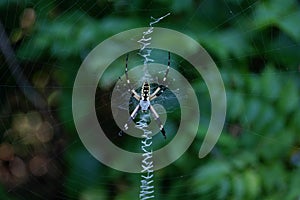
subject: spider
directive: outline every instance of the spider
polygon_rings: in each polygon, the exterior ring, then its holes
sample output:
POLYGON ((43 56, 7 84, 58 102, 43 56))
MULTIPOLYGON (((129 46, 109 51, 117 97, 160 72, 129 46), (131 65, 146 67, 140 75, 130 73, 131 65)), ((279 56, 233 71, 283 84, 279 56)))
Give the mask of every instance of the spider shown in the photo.
POLYGON ((120 135, 128 129, 128 125, 134 120, 138 112, 141 111, 144 113, 150 110, 154 118, 160 129, 160 131, 166 140, 166 132, 158 114, 154 108, 151 104, 151 101, 158 97, 159 96, 165 91, 167 87, 164 85, 168 75, 170 67, 170 52, 168 52, 168 64, 163 80, 163 84, 157 86, 157 87, 151 95, 150 89, 150 85, 149 82, 145 81, 142 85, 141 89, 141 93, 139 95, 131 86, 130 81, 128 75, 128 59, 129 55, 127 53, 126 59, 126 63, 125 70, 126 80, 129 87, 128 91, 131 93, 132 97, 133 97, 139 102, 138 104, 130 115, 122 130, 119 132, 119 136, 120 135))

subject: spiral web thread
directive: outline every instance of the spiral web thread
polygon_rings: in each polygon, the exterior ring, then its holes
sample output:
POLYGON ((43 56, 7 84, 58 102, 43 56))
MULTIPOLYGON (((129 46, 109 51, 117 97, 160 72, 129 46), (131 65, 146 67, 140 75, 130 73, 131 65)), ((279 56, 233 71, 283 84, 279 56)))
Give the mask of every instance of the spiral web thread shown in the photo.
MULTIPOLYGON (((143 153, 142 168, 141 182, 139 198, 142 200, 150 199, 154 198, 154 187, 153 182, 154 184, 153 176, 154 178, 153 169, 154 165, 152 159, 152 135, 151 137, 152 132, 149 130, 147 130, 148 125, 145 119, 141 118, 137 123, 136 127, 144 131, 143 132, 141 143, 141 149, 143 153)), ((157 23, 164 18, 170 15, 169 13, 157 19, 152 17, 150 18, 154 21, 150 22, 150 27, 147 31, 143 32, 142 38, 137 42, 141 44, 140 50, 138 54, 143 57, 144 63, 143 61, 144 67, 144 75, 142 78, 142 82, 146 81, 151 82, 151 77, 147 68, 149 62, 154 62, 154 60, 150 58, 151 53, 151 49, 147 48, 151 43, 151 39, 150 35, 153 31, 153 25, 157 23)))

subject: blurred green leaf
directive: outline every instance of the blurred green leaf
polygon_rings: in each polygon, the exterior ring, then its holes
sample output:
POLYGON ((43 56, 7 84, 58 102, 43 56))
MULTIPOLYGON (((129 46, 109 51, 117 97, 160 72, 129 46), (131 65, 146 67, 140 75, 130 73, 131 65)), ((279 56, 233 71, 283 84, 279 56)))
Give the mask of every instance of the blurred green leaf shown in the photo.
POLYGON ((291 10, 293 10, 296 2, 295 0, 287 0, 283 5, 281 0, 267 0, 258 5, 257 10, 256 8, 254 16, 255 18, 254 22, 256 26, 257 27, 261 28, 260 27, 272 25, 278 20, 282 18, 284 16, 290 13, 291 10))
POLYGON ((250 75, 246 77, 246 83, 247 83, 246 85, 248 86, 247 89, 250 94, 254 96, 260 97, 261 94, 262 96, 262 92, 261 83, 259 77, 257 75, 253 74, 254 75, 250 75))
POLYGON ((256 130, 260 130, 267 126, 270 122, 271 124, 275 116, 275 111, 273 106, 268 103, 263 103, 262 105, 262 109, 260 111, 258 118, 256 118, 255 122, 255 126, 256 130))
POLYGON ((260 100, 257 98, 250 98, 247 103, 244 115, 245 115, 245 123, 253 124, 255 121, 255 120, 259 118, 260 110, 262 109, 262 105, 261 100, 260 100))
POLYGON ((291 186, 287 196, 286 195, 286 199, 298 199, 300 196, 300 190, 299 192, 298 187, 300 184, 300 178, 299 180, 300 173, 299 169, 297 169, 294 171, 294 175, 291 177, 290 178, 289 182, 291 182, 291 186))
POLYGON ((208 165, 200 167, 194 178, 194 180, 196 187, 197 190, 203 192, 207 192, 211 190, 212 188, 217 186, 219 180, 223 177, 230 173, 230 167, 227 163, 221 162, 214 162, 216 163, 211 163, 208 165))
POLYGON ((231 184, 231 180, 230 182, 229 178, 225 177, 227 178, 222 178, 220 181, 219 185, 220 189, 219 188, 217 199, 226 199, 230 194, 231 184))
POLYGON ((278 21, 278 25, 280 29, 281 29, 285 32, 292 38, 296 41, 300 42, 300 29, 299 24, 300 14, 300 10, 299 12, 300 7, 298 7, 298 9, 291 13, 287 14, 288 15, 282 18, 282 19, 278 21))
POLYGON ((245 188, 244 181, 241 175, 239 174, 235 174, 235 177, 234 175, 232 180, 233 182, 233 199, 238 200, 243 199, 245 194, 245 188))
POLYGON ((107 199, 106 191, 105 193, 103 190, 103 189, 92 188, 88 188, 88 189, 82 192, 80 196, 80 200, 102 200, 107 199))
POLYGON ((265 69, 262 73, 261 81, 262 93, 264 97, 268 99, 273 101, 278 98, 281 90, 281 81, 279 78, 279 74, 274 71, 272 66, 266 66, 266 71, 265 69))
POLYGON ((258 197, 260 193, 262 188, 261 187, 261 183, 260 178, 256 171, 252 170, 253 169, 249 169, 245 171, 244 175, 245 187, 247 191, 246 194, 247 198, 245 199, 254 199, 258 197))
POLYGON ((299 107, 299 90, 297 87, 297 86, 293 80, 290 79, 282 85, 283 90, 281 90, 280 97, 278 101, 278 108, 282 114, 287 114, 291 112, 299 107))
POLYGON ((216 53, 219 58, 223 59, 227 59, 231 56, 232 56, 238 59, 241 57, 250 53, 252 49, 250 45, 245 37, 246 36, 236 29, 231 28, 231 29, 217 32, 219 33, 214 33, 206 36, 204 42, 203 40, 203 44, 209 48, 212 51, 216 53))
MULTIPOLYGON (((228 115, 233 119, 237 119, 244 111, 245 107, 244 103, 245 104, 242 94, 235 92, 234 93, 230 93, 230 96, 228 98, 228 115)), ((227 93, 228 95, 228 92, 227 93)))

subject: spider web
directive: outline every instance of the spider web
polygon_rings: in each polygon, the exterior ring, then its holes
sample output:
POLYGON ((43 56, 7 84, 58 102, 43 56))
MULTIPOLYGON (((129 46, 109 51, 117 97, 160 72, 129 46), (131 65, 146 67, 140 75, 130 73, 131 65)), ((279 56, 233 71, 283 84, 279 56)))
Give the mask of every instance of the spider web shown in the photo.
MULTIPOLYGON (((86 199, 96 198, 111 199, 123 199, 138 198, 139 175, 133 174, 126 174, 107 168, 94 159, 82 145, 73 127, 70 97, 74 80, 80 63, 92 48, 106 38, 95 38, 85 50, 53 45, 52 49, 48 49, 50 57, 44 57, 43 52, 37 53, 32 59, 31 55, 18 54, 24 74, 37 91, 41 93, 50 105, 50 111, 56 121, 50 121, 42 115, 43 110, 38 110, 21 92, 20 88, 32 87, 28 85, 16 85, 12 73, 8 70, 2 54, 0 58, 1 64, 1 83, 0 87, 1 97, 1 120, 2 141, 12 143, 13 147, 23 149, 22 154, 18 154, 13 169, 6 166, 7 162, 3 163, 0 170, 7 169, 12 170, 12 176, 8 176, 0 192, 12 199, 86 199), (73 59, 64 60, 64 55, 72 55, 71 51, 75 51, 80 54, 80 60, 73 59), (38 140, 27 133, 35 130, 44 125, 38 140), (25 133, 11 133, 17 130, 27 129, 25 133), (17 124, 25 124, 22 128, 17 124)), ((173 12, 166 20, 161 22, 160 26, 177 30, 189 35, 204 45, 208 50, 213 49, 213 45, 226 44, 233 55, 227 56, 221 50, 217 52, 215 61, 221 72, 227 92, 229 117, 226 121, 224 137, 230 135, 244 139, 240 134, 250 135, 253 140, 263 143, 278 144, 282 143, 280 136, 272 135, 267 135, 262 131, 253 130, 252 116, 244 110, 236 111, 244 106, 234 105, 242 96, 251 99, 272 99, 277 93, 261 93, 254 87, 247 90, 237 76, 253 83, 262 77, 277 81, 282 85, 286 81, 295 79, 300 76, 298 66, 283 65, 282 56, 278 56, 272 66, 267 66, 261 71, 262 66, 267 64, 271 54, 280 55, 285 55, 294 50, 299 50, 299 42, 284 42, 289 37, 282 37, 278 39, 278 28, 274 27, 268 32, 269 38, 262 37, 260 41, 255 38, 250 40, 254 50, 249 53, 245 50, 239 52, 234 45, 234 41, 255 31, 264 29, 264 22, 246 30, 242 25, 246 19, 250 24, 258 21, 257 7, 264 3, 260 1, 241 1, 225 0, 220 3, 225 5, 222 13, 215 13, 221 17, 212 18, 208 10, 213 4, 206 0, 199 2, 194 2, 195 6, 174 25, 167 21, 173 16, 180 17, 180 7, 173 5, 179 14, 173 12), (248 71, 234 71, 233 63, 244 57, 253 57, 253 51, 257 54, 250 64, 252 68, 248 71), (224 40, 215 36, 230 24, 235 24, 242 35, 231 32, 224 32, 224 40), (199 18, 204 18, 206 22, 205 26, 194 27, 199 18), (242 119, 238 123, 232 112, 241 112, 242 119), (200 36, 196 30, 199 27, 204 30, 200 36), (258 49, 261 45, 265 48, 263 52, 258 49), (268 47, 267 43, 275 43, 268 47), (249 12, 255 17, 250 18, 249 12), (220 39, 215 42, 214 38, 220 39)), ((169 12, 168 8, 155 6, 160 2, 150 0, 142 10, 139 3, 130 3, 126 1, 114 2, 109 1, 102 3, 96 1, 83 3, 76 1, 70 4, 65 1, 55 2, 1 1, 0 6, 4 11, 1 15, 1 19, 16 49, 23 45, 24 51, 29 53, 42 44, 36 42, 34 47, 30 41, 35 42, 33 37, 27 35, 14 27, 19 27, 20 16, 10 12, 12 6, 17 13, 22 13, 25 7, 31 7, 37 12, 36 16, 43 15, 48 12, 53 23, 58 23, 62 33, 67 32, 72 33, 72 29, 80 25, 84 28, 84 19, 92 14, 96 20, 101 20, 103 16, 114 19, 119 16, 131 16, 136 13, 147 18, 169 12), (65 27, 64 23, 70 23, 72 27, 65 27), (113 8, 112 3, 118 4, 113 8), (55 12, 61 13, 55 16, 55 12)), ((206 159, 190 165, 186 164, 186 169, 181 175, 172 170, 172 166, 165 168, 156 173, 155 180, 157 191, 156 196, 160 199, 175 199, 187 197, 197 197, 201 193, 201 198, 212 199, 217 191, 211 191, 204 193, 191 189, 197 187, 197 183, 191 180, 199 174, 200 167, 205 164, 206 159)), ((205 102, 209 101, 209 95, 200 76, 194 72, 186 61, 181 58, 174 56, 172 60, 172 66, 188 77, 197 89, 197 96, 205 102)), ((111 67, 103 78, 106 85, 97 92, 95 101, 99 103, 96 109, 100 111, 110 108, 109 100, 112 86, 121 75, 117 67, 111 67)), ((140 22, 124 24, 113 20, 109 23, 104 21, 101 25, 106 32, 107 37, 128 29, 147 25, 140 22), (113 26, 113 31, 106 31, 113 26)), ((210 111, 205 103, 200 102, 201 116, 200 127, 205 133, 210 117, 210 111)), ((192 159, 198 159, 196 156, 202 140, 200 136, 195 142, 187 154, 178 160, 175 165, 185 161, 187 156, 195 155, 192 159)), ((158 62, 166 63, 167 58, 163 53, 158 51, 158 62)), ((126 147, 131 146, 117 137, 111 137, 114 142, 122 143, 126 147)), ((108 124, 112 123, 111 119, 104 117, 98 120, 103 124, 108 124)), ((67 34, 55 36, 61 41, 68 41, 67 34)), ((211 156, 217 157, 221 154, 217 145, 211 156)), ((116 65, 124 67, 124 59, 120 58, 116 60, 116 65)), ((39 21, 40 28, 47 28, 48 22, 39 21)), ((292 145, 292 151, 299 151, 296 141, 292 145)), ((117 133, 118 129, 113 126, 109 132, 117 133)), ((9 173, 1 172, 1 180, 9 173)), ((137 61, 133 61, 130 65, 135 66, 137 61)), ((299 78, 296 82, 299 92, 299 78)), ((289 18, 288 13, 281 18, 289 18)), ((89 34, 93 34, 86 30, 87 39, 89 34)), ((291 121, 296 117, 292 114, 291 121)), ((123 22, 130 21, 124 18, 123 22)), ((283 120, 279 117, 278 123, 283 120)), ((300 162, 296 159, 295 163, 300 162)))

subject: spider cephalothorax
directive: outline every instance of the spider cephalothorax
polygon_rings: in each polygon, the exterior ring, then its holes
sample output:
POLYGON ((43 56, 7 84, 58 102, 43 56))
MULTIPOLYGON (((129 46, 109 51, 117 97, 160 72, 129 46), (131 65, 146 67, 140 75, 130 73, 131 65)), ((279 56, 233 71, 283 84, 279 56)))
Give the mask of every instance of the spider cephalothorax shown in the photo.
MULTIPOLYGON (((151 105, 151 101, 158 97, 167 88, 162 84, 157 86, 157 87, 151 95, 150 89, 150 85, 147 81, 143 83, 140 94, 137 93, 136 90, 132 89, 130 85, 130 81, 128 77, 128 55, 127 53, 126 62, 125 72, 127 83, 130 88, 129 90, 134 98, 138 101, 139 101, 139 104, 138 104, 130 115, 128 120, 125 124, 122 131, 120 132, 123 132, 128 129, 128 124, 132 122, 135 118, 139 110, 143 112, 150 110, 153 115, 155 120, 159 126, 160 130, 164 137, 165 139, 166 137, 166 133, 163 125, 160 119, 158 114, 155 110, 153 106, 151 105)), ((169 70, 170 66, 170 53, 168 53, 168 66, 163 79, 163 83, 165 83, 169 70)))

